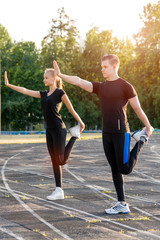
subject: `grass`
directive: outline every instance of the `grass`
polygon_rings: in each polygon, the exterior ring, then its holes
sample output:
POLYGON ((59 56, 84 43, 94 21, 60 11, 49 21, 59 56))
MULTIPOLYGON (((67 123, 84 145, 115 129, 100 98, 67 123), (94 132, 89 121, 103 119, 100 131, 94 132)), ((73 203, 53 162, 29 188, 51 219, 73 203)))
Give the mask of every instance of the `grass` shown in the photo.
MULTIPOLYGON (((45 134, 38 134, 36 135, 33 134, 29 135, 0 135, 0 144, 19 144, 36 143, 45 143, 46 141, 45 134)), ((80 141, 83 140, 87 140, 91 139, 100 138, 102 137, 102 133, 83 133, 82 132, 80 141)), ((67 134, 67 140, 69 140, 70 136, 70 134, 67 134)), ((154 134, 160 134, 160 132, 154 132, 154 134)))
MULTIPOLYGON (((36 143, 45 143, 46 141, 45 134, 40 134, 36 135, 0 135, 0 144, 19 144, 36 143)), ((83 133, 82 132, 80 141, 83 140, 87 140, 91 139, 100 138, 102 137, 102 134, 100 133, 83 133)), ((70 134, 67 134, 67 140, 69 140, 70 136, 70 134)))

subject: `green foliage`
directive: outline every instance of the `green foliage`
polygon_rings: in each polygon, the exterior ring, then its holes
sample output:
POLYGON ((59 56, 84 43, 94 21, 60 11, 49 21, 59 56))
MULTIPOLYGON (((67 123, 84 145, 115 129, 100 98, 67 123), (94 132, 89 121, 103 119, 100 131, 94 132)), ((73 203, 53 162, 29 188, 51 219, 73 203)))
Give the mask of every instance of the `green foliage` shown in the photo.
MULTIPOLYGON (((41 67, 40 63, 38 59, 38 53, 35 47, 35 44, 31 42, 21 42, 13 44, 8 52, 8 61, 5 70, 7 70, 10 83, 16 85, 25 87, 34 90, 39 90, 44 88, 42 80, 43 80, 43 76, 41 71, 41 67)), ((4 86, 2 88, 2 125, 4 129, 10 128, 14 130, 23 130, 29 128, 30 124, 40 121, 42 117, 41 110, 39 102, 39 99, 35 99, 21 94, 14 91, 4 86)))
POLYGON ((144 25, 140 32, 135 36, 136 44, 135 52, 136 54, 136 58, 134 62, 134 80, 137 86, 138 92, 140 92, 140 98, 142 106, 146 113, 150 121, 155 128, 160 128, 160 109, 159 111, 160 102, 160 57, 159 59, 160 53, 160 0, 158 3, 153 5, 149 4, 144 8, 143 15, 140 17, 143 21, 144 25))
MULTIPOLYGON (((121 64, 120 63, 119 75, 131 83, 136 89, 142 108, 155 128, 160 128, 160 58, 159 60, 160 52, 160 18, 160 1, 156 4, 148 4, 144 9, 141 19, 144 25, 135 38, 136 44, 134 45, 130 39, 120 39, 112 36, 112 31, 107 30, 101 31, 96 27, 91 28, 87 33, 83 49, 78 42, 79 36, 74 20, 70 19, 65 12, 64 8, 58 9, 58 18, 52 20, 48 35, 43 38, 41 45, 42 47, 39 53, 33 42, 23 42, 13 43, 8 33, 4 27, 0 24, 0 40, 2 71, 2 79, 3 73, 7 69, 10 83, 35 90, 44 90, 43 77, 44 68, 52 67, 53 58, 57 61, 63 74, 76 75, 89 81, 104 81, 101 72, 101 57, 105 54, 115 54, 119 56, 121 64)), ((40 104, 40 100, 25 96, 12 90, 7 88, 2 83, 2 129, 22 130, 29 129, 32 124, 35 129, 41 129, 42 116, 40 104)), ((64 83, 64 89, 69 97, 75 109, 86 124, 86 129, 93 129, 102 127, 101 115, 99 101, 96 95, 88 93, 81 89, 70 84, 64 83)), ((141 128, 142 124, 131 107, 128 107, 128 117, 131 130, 141 128)), ((63 104, 61 111, 62 117, 67 125, 72 125, 76 122, 63 104)))
POLYGON ((68 73, 70 71, 71 67, 70 61, 72 61, 72 59, 75 59, 80 50, 79 47, 77 40, 78 36, 78 32, 76 27, 74 25, 74 21, 70 19, 69 18, 65 13, 64 8, 60 9, 58 9, 59 18, 57 19, 52 19, 52 23, 51 27, 47 36, 46 35, 42 41, 42 42, 41 58, 42 68, 50 67, 54 66, 52 65, 53 59, 57 60, 61 67, 63 71, 68 73))

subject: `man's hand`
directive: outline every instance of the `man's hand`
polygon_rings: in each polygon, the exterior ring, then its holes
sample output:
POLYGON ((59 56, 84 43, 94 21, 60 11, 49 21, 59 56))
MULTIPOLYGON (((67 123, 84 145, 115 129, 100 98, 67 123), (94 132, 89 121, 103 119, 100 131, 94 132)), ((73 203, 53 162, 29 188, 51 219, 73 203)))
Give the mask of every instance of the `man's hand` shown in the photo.
POLYGON ((146 132, 148 139, 150 137, 154 130, 155 129, 151 126, 147 127, 146 128, 146 132))
POLYGON ((55 75, 59 76, 60 72, 59 66, 58 65, 56 61, 54 59, 53 64, 53 66, 55 71, 55 75))
POLYGON ((9 84, 9 82, 7 76, 7 71, 5 71, 4 75, 5 81, 5 85, 8 86, 9 84))

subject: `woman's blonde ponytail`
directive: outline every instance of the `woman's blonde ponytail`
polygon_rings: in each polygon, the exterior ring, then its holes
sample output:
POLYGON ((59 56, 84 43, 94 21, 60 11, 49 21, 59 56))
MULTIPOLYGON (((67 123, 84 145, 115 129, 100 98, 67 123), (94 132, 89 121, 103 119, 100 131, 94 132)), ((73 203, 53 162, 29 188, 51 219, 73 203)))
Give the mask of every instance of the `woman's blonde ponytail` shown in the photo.
POLYGON ((58 75, 56 79, 56 84, 57 88, 62 89, 62 81, 60 77, 59 79, 58 75))

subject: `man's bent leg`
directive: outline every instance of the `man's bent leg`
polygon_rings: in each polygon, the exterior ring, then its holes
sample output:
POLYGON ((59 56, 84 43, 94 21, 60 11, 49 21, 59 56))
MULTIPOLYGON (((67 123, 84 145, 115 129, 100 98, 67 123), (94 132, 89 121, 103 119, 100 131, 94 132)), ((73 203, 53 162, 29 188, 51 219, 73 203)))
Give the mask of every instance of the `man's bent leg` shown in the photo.
POLYGON ((136 164, 139 157, 140 152, 144 145, 144 142, 140 140, 140 141, 137 142, 133 148, 130 153, 129 166, 129 173, 132 172, 136 164))
POLYGON ((130 135, 129 133, 126 133, 122 134, 115 134, 114 139, 114 146, 116 150, 116 160, 119 167, 119 169, 121 173, 126 175, 132 172, 136 164, 141 150, 144 144, 143 140, 142 142, 141 140, 136 143, 131 152, 130 151, 130 135))

